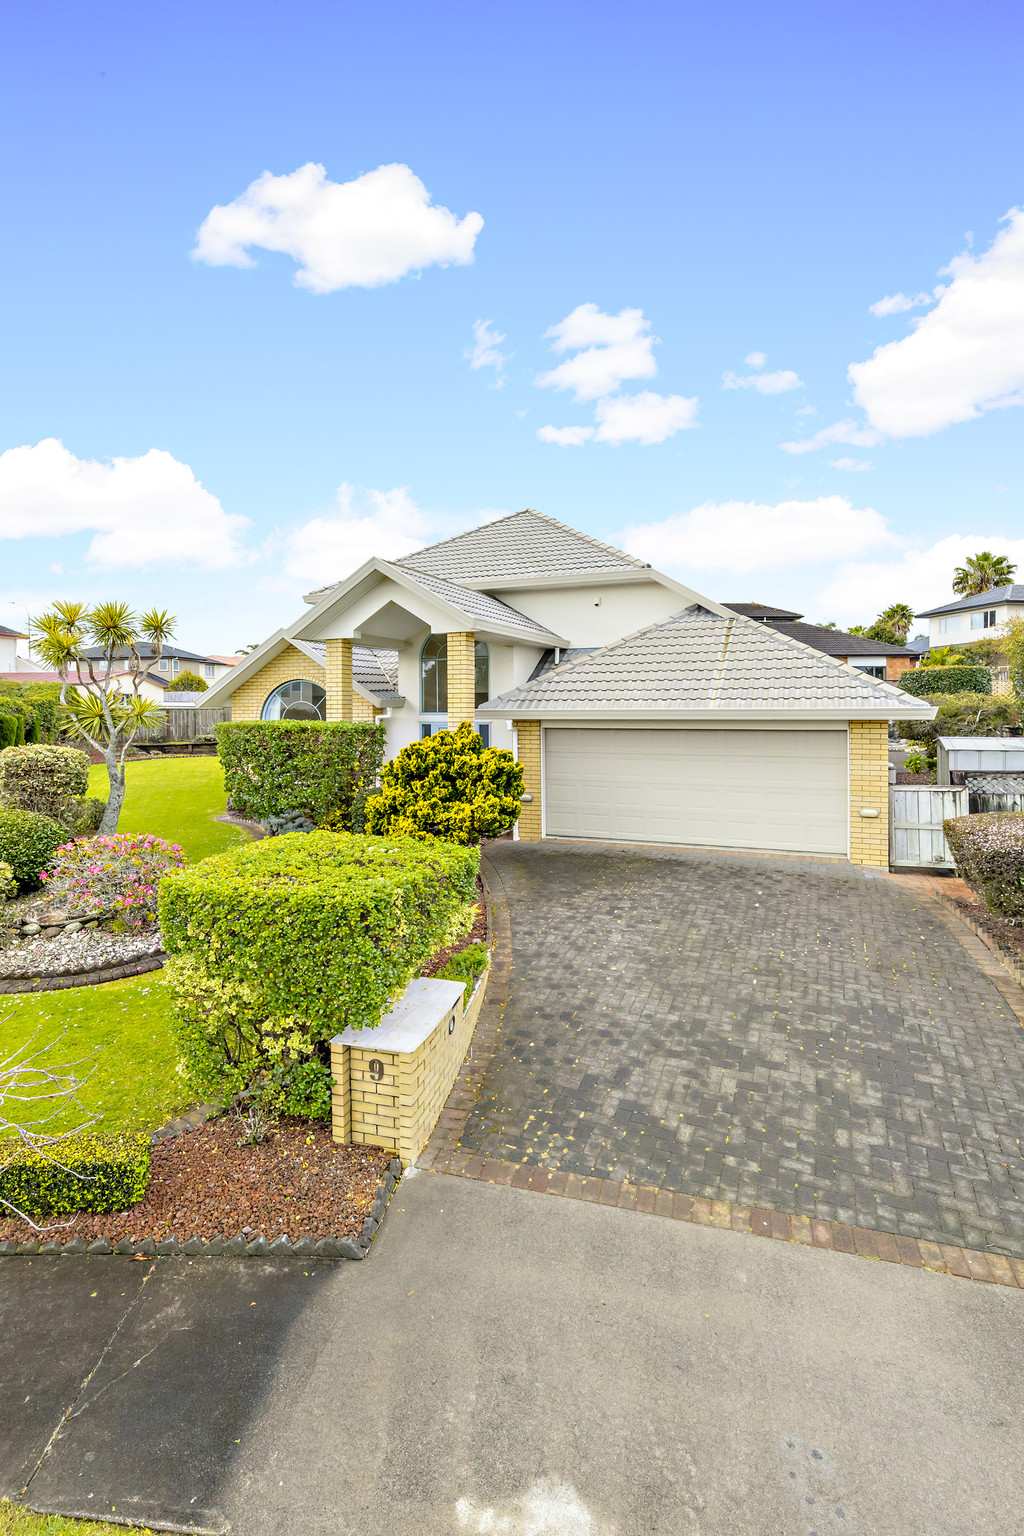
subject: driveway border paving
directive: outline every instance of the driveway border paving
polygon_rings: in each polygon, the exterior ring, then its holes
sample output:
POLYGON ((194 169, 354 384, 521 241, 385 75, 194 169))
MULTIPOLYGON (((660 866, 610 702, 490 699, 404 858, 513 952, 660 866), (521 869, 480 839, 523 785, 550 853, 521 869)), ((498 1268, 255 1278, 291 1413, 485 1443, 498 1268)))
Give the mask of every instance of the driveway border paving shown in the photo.
MULTIPOLYGON (((484 1158, 462 1151, 460 1140, 499 1042, 512 965, 511 920, 506 892, 498 870, 483 854, 480 871, 485 888, 492 959, 488 992, 469 1054, 417 1166, 437 1172, 572 1199, 644 1212, 672 1219, 816 1247, 973 1280, 1024 1289, 1024 1260, 1016 1258, 771 1210, 697 1198, 658 1188, 546 1169, 527 1163, 484 1158)), ((1024 1027, 1024 989, 937 887, 935 877, 888 875, 894 882, 913 882, 917 893, 927 898, 970 957, 995 986, 1024 1027)))

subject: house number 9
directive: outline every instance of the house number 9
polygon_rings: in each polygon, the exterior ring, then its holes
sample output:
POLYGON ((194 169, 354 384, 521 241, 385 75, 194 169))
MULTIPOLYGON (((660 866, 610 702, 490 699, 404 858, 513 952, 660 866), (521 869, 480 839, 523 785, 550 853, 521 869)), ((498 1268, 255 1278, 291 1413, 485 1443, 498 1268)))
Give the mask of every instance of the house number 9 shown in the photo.
POLYGON ((369 1063, 369 1072, 372 1079, 377 1082, 382 1080, 384 1073, 384 1067, 383 1063, 380 1059, 374 1058, 369 1063))

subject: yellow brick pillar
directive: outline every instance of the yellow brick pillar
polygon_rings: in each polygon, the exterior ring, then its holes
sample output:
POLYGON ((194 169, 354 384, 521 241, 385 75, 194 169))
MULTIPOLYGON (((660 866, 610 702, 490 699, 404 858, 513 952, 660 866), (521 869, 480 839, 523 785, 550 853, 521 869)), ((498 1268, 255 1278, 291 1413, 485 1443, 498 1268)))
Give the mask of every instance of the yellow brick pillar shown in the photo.
POLYGON ((533 841, 542 838, 542 792, 540 723, 536 721, 514 721, 518 746, 518 759, 524 770, 524 794, 532 795, 532 800, 522 804, 519 820, 519 835, 522 840, 533 841))
POLYGON ((850 862, 860 865, 887 869, 889 863, 888 830, 889 789, 888 784, 888 730, 886 722, 868 721, 849 721, 850 848, 850 862))
POLYGON ((331 1092, 332 1116, 332 1134, 335 1141, 348 1144, 351 1140, 352 1116, 349 1047, 336 1039, 330 1042, 332 1087, 331 1092))
POLYGON ((455 730, 464 721, 473 725, 475 720, 475 634, 468 632, 447 633, 447 673, 448 723, 450 729, 455 730))
POLYGON ((326 643, 326 717, 328 721, 352 721, 354 696, 352 666, 352 641, 348 639, 328 639, 326 643))

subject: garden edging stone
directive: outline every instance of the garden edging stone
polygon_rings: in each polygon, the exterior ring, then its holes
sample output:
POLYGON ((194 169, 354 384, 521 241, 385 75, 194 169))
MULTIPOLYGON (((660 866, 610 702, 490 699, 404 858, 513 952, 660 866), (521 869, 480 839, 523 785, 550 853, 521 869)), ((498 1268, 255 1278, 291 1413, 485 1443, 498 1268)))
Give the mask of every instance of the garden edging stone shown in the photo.
POLYGON ((390 1163, 388 1172, 376 1189, 372 1209, 374 1214, 365 1218, 362 1231, 357 1238, 330 1237, 319 1239, 306 1235, 293 1240, 284 1235, 269 1242, 263 1233, 248 1240, 242 1233, 227 1239, 218 1236, 207 1241, 196 1237, 183 1239, 173 1236, 158 1243, 150 1236, 135 1242, 123 1237, 112 1245, 108 1239, 100 1238, 89 1244, 75 1236, 64 1243, 57 1239, 19 1241, 11 1240, 0 1241, 0 1257, 74 1257, 80 1255, 122 1257, 134 1259, 165 1257, 242 1258, 360 1260, 364 1258, 379 1229, 402 1173, 400 1160, 395 1156, 390 1163))

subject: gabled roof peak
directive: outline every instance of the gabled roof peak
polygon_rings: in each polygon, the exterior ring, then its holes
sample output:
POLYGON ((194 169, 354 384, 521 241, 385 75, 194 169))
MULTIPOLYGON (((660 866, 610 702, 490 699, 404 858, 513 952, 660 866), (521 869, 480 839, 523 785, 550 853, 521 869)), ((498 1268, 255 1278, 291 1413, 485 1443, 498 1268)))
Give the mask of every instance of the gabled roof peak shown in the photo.
POLYGON ((396 564, 405 568, 455 581, 493 581, 499 585, 502 579, 528 576, 651 569, 646 563, 530 508, 505 516, 402 557, 396 564))

